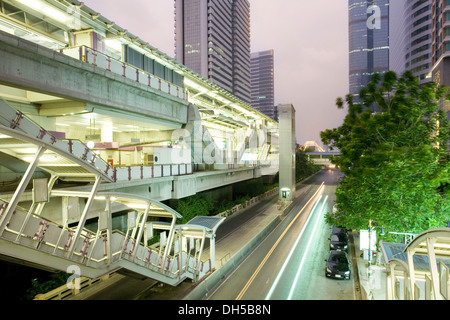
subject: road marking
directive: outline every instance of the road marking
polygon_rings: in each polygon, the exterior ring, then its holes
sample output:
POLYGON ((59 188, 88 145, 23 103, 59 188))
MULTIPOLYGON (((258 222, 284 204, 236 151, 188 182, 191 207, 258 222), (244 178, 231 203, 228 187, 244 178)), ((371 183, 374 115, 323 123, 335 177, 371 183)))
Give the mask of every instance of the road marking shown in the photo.
POLYGON ((260 271, 274 251, 285 235, 292 226, 303 211, 309 204, 311 201, 324 187, 325 182, 322 182, 321 186, 319 188, 314 194, 307 202, 297 214, 295 217, 281 235, 269 251, 263 260, 253 274, 249 280, 236 298, 236 300, 240 300, 248 289, 260 271))
POLYGON ((290 291, 288 298, 288 300, 291 300, 294 293, 295 285, 296 287, 299 277, 300 273, 307 255, 314 235, 321 217, 322 217, 322 213, 324 206, 327 202, 328 194, 325 198, 323 203, 317 215, 318 215, 315 225, 308 242, 306 250, 303 256, 299 267, 296 274, 295 279, 290 291))
MULTIPOLYGON (((266 297, 265 300, 269 300, 271 297, 278 284, 279 280, 280 280, 285 269, 289 263, 290 260, 300 240, 301 239, 306 226, 309 224, 309 221, 312 216, 311 212, 301 231, 290 251, 290 252, 281 269, 278 273, 276 278, 269 291, 269 292, 266 297)), ((313 213, 316 207, 319 203, 322 196, 323 195, 321 195, 314 205, 314 206, 311 211, 313 213)))

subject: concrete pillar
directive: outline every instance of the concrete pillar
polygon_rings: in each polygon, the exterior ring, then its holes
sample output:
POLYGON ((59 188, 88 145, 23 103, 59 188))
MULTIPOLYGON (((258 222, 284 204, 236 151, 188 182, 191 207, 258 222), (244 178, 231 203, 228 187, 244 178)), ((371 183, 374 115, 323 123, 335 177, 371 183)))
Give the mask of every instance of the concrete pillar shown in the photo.
POLYGON ((113 142, 113 129, 112 124, 110 124, 103 126, 101 129, 101 141, 104 142, 113 142))
POLYGON ((210 237, 210 256, 211 266, 211 270, 214 270, 215 268, 215 235, 212 235, 211 239, 210 237))
POLYGON ((292 201, 292 198, 295 191, 295 150, 296 146, 295 129, 295 110, 292 104, 283 104, 278 105, 279 119, 279 193, 279 199, 285 201, 292 201))

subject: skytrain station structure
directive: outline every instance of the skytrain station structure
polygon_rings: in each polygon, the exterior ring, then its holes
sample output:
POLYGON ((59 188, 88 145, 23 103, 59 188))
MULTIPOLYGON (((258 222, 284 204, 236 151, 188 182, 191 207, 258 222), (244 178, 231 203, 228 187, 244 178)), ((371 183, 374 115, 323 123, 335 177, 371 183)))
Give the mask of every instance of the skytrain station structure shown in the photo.
POLYGON ((72 266, 79 268, 81 275, 97 279, 122 268, 175 286, 186 278, 198 280, 214 269, 214 234, 225 218, 211 217, 198 217, 183 225, 176 223, 182 216, 162 202, 169 199, 179 199, 229 184, 274 174, 278 171, 278 123, 176 61, 133 34, 76 0, 0 0, 0 181, 0 254, 10 260, 50 270, 66 270, 72 266), (206 249, 210 255, 204 260, 206 249))

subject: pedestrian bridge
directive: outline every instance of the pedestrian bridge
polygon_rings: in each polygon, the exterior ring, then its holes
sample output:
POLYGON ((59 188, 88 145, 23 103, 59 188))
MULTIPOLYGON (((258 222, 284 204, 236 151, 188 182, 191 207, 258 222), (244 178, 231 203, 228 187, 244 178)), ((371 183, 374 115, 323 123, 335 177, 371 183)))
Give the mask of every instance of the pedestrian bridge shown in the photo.
POLYGON ((66 271, 68 267, 79 267, 81 276, 97 278, 117 270, 124 269, 174 285, 186 278, 198 280, 214 268, 214 235, 223 218, 200 218, 183 225, 176 224, 181 215, 162 204, 163 200, 184 198, 203 191, 259 177, 269 170, 271 174, 278 169, 278 124, 217 85, 208 81, 150 45, 76 0, 42 1, 42 6, 36 6, 30 1, 2 1, 2 13, 0 17, 0 145, 0 258, 14 259, 22 263, 43 268, 66 271), (54 19, 58 17, 76 18, 78 28, 54 19), (209 242, 209 255, 203 250, 209 242))
POLYGON ((450 300, 450 279, 449 275, 450 261, 450 228, 435 228, 423 232, 415 237, 412 241, 407 244, 381 242, 380 244, 386 263, 386 296, 387 300, 450 300))
POLYGON ((332 163, 329 159, 340 156, 340 152, 307 152, 306 154, 308 158, 308 160, 313 162, 316 165, 323 165, 327 166, 328 165, 332 165, 332 163))
MULTIPOLYGON (((35 156, 27 163, 13 157, 16 166, 27 165, 26 170, 14 191, 0 197, 0 254, 20 263, 45 269, 66 271, 75 267, 80 271, 79 276, 98 278, 123 269, 172 285, 176 285, 186 279, 199 280, 214 269, 215 232, 225 218, 198 217, 183 225, 175 223, 182 216, 166 205, 145 197, 116 192, 98 192, 100 182, 114 184, 126 181, 132 176, 143 178, 143 172, 151 171, 155 175, 155 168, 130 167, 124 175, 112 171, 106 163, 81 142, 58 139, 1 100, 0 129, 3 143, 29 149, 34 147, 35 156), (91 180, 89 192, 80 191, 75 188, 54 188, 55 178, 80 174, 91 180), (123 212, 127 214, 126 225, 123 231, 113 229, 114 212, 123 212), (209 257, 203 253, 203 249, 209 240, 209 257), (52 165, 47 167, 45 157, 53 159, 52 165)), ((171 169, 169 174, 186 174, 186 171, 176 171, 171 169)))

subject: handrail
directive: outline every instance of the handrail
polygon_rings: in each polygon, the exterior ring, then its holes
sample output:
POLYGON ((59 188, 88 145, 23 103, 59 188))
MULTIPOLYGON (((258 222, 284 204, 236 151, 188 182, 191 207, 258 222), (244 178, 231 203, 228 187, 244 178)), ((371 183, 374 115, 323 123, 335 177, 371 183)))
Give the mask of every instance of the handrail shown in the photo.
MULTIPOLYGON (((82 244, 81 250, 74 251, 72 258, 66 256, 68 238, 61 242, 61 236, 65 231, 69 233, 74 229, 61 225, 44 218, 34 213, 29 213, 30 217, 40 220, 43 232, 38 235, 33 228, 32 230, 25 226, 32 223, 32 219, 28 219, 22 222, 21 217, 25 217, 27 214, 21 211, 15 211, 23 213, 15 215, 19 220, 8 225, 4 230, 13 235, 12 239, 15 239, 14 243, 22 243, 20 239, 25 238, 29 241, 34 240, 32 245, 35 250, 46 252, 52 255, 61 257, 85 266, 94 266, 108 259, 106 252, 99 252, 97 249, 97 257, 93 256, 97 240, 101 240, 104 234, 84 228, 80 234, 78 243, 82 244), (55 226, 60 233, 53 240, 46 238, 46 232, 51 226, 55 226), (53 249, 49 250, 40 246, 43 244, 53 249), (45 220, 45 224, 41 223, 45 220)), ((120 243, 116 243, 116 250, 112 252, 109 263, 113 263, 122 260, 126 260, 158 273, 163 274, 172 279, 179 278, 188 271, 194 274, 196 265, 205 266, 207 263, 210 271, 211 265, 210 259, 204 261, 200 258, 183 251, 174 255, 167 255, 163 261, 164 255, 154 244, 149 246, 145 245, 141 242, 134 247, 133 251, 141 250, 142 254, 133 256, 129 248, 128 240, 136 241, 119 230, 113 230, 111 234, 119 234, 121 237, 120 243), (152 256, 154 252, 157 256, 152 256), (176 263, 175 268, 172 263, 176 263)), ((112 242, 113 238, 106 240, 112 242)), ((34 226, 38 221, 34 220, 34 226)))
POLYGON ((114 58, 93 49, 85 45, 84 45, 60 49, 59 52, 84 62, 103 68, 116 74, 118 74, 150 87, 177 97, 186 101, 188 100, 188 94, 187 90, 172 83, 153 74, 128 63, 114 58), (101 63, 99 56, 105 58, 101 63), (118 66, 117 71, 114 67, 114 63, 118 66), (92 56, 92 62, 90 58, 90 53, 92 56), (127 72, 130 68, 132 72, 127 72), (141 79, 141 74, 145 78, 141 79), (167 86, 167 91, 163 90, 167 86))
POLYGON ((163 164, 155 166, 137 166, 113 167, 95 153, 84 143, 77 139, 57 139, 51 134, 21 112, 12 107, 2 99, 5 104, 0 115, 4 120, 8 122, 9 127, 5 126, 0 126, 0 132, 14 136, 37 145, 42 143, 46 143, 46 147, 76 163, 83 166, 86 170, 102 176, 106 180, 112 182, 124 181, 136 179, 145 179, 159 177, 189 174, 193 173, 193 163, 175 164, 163 164), (167 167, 168 171, 163 169, 167 167), (161 168, 158 170, 154 169, 161 168))

